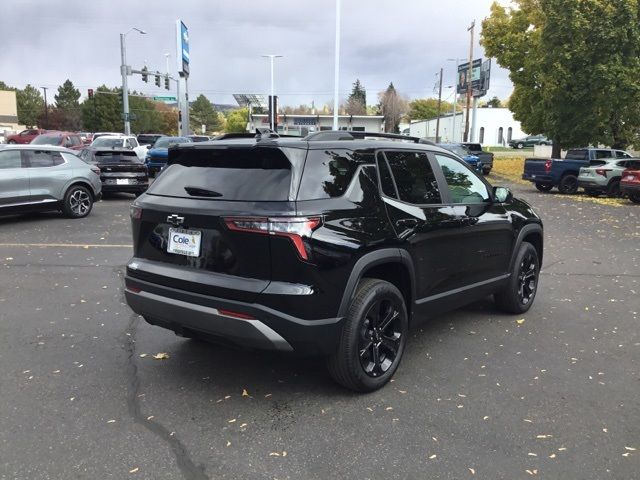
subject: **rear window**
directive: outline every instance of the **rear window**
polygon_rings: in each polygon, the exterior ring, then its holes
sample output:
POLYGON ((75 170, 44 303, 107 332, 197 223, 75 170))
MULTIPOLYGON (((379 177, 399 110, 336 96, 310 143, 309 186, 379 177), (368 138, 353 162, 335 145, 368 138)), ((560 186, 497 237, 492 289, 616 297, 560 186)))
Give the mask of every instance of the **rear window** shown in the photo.
MULTIPOLYGON (((309 150, 306 160, 298 195, 298 200, 310 200, 332 198, 342 196, 351 182, 360 162, 367 160, 362 155, 346 149, 335 149, 333 150, 309 150)), ((374 163, 373 153, 368 163, 374 163)))
POLYGON ((292 165, 283 151, 277 148, 224 148, 222 149, 187 149, 170 151, 168 166, 153 183, 148 193, 157 195, 188 198, 200 198, 235 201, 288 201, 291 187, 292 165))
POLYGON ((101 152, 99 151, 94 153, 95 160, 101 163, 117 163, 138 162, 138 158, 135 152, 131 151, 119 152, 101 152))
POLYGON ((33 140, 30 144, 37 145, 59 145, 61 141, 62 135, 40 135, 33 140))
POLYGON ((588 151, 584 149, 575 149, 573 150, 569 150, 566 155, 565 159, 576 160, 589 160, 588 151))
POLYGON ((590 166, 598 166, 605 165, 606 163, 605 161, 601 160, 591 160, 589 163, 590 166))
POLYGON ((482 148, 480 144, 476 143, 467 143, 463 144, 467 149, 473 152, 482 152, 482 148))

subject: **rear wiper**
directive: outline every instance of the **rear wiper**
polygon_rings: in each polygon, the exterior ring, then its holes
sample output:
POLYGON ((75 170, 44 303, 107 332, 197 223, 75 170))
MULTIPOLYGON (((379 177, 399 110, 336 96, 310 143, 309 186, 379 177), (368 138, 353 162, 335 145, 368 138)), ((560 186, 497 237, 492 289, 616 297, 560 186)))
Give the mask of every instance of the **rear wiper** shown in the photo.
POLYGON ((224 196, 220 193, 215 191, 200 187, 190 186, 185 186, 184 188, 187 193, 194 196, 215 197, 219 197, 224 196))

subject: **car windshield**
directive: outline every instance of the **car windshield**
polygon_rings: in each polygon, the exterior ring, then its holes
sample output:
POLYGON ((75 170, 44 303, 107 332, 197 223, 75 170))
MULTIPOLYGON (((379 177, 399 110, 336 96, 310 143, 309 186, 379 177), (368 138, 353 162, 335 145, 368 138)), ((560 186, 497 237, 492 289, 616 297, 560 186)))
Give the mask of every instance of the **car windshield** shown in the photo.
POLYGON ((30 144, 39 145, 59 145, 61 142, 61 135, 40 135, 33 140, 30 144))
POLYGON ((459 145, 452 145, 449 144, 445 145, 441 145, 441 147, 461 157, 464 157, 469 156, 469 152, 463 147, 459 145))
POLYGON ((167 148, 172 145, 180 143, 188 142, 189 140, 183 137, 164 137, 157 140, 152 148, 167 148))
POLYGON ((100 137, 96 139, 92 142, 92 146, 101 147, 113 148, 114 147, 122 147, 123 143, 122 138, 118 138, 108 137, 100 137))

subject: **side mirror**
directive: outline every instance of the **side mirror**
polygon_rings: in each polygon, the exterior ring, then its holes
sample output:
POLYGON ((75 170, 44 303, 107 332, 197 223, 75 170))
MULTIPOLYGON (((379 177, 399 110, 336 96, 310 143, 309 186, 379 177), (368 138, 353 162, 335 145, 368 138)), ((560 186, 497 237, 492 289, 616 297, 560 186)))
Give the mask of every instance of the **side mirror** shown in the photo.
POLYGON ((504 187, 494 187, 493 191, 493 195, 495 202, 500 203, 508 203, 512 201, 513 197, 512 192, 508 188, 504 187))
POLYGON ((152 145, 148 144, 146 146, 147 149, 151 149, 152 147, 152 145))

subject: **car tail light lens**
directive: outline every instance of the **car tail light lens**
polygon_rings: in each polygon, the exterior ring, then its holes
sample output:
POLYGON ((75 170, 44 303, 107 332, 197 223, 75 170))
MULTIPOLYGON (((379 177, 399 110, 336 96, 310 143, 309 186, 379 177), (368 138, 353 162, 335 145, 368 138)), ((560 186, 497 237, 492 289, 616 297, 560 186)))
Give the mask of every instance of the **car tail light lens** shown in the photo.
POLYGON ((304 243, 303 239, 310 237, 313 231, 321 225, 321 217, 275 217, 271 218, 263 217, 228 217, 224 219, 226 225, 230 230, 286 237, 290 239, 294 245, 299 256, 305 260, 309 260, 309 255, 304 243))
POLYGON ((100 176, 101 174, 101 169, 96 166, 90 166, 91 171, 95 173, 96 175, 100 176))
POLYGON ((607 176, 607 173, 605 172, 609 172, 612 170, 608 169, 605 169, 599 168, 595 170, 598 175, 601 175, 605 177, 607 176))
POLYGON ((544 168, 546 173, 550 173, 551 172, 552 164, 552 160, 546 160, 544 168))
POLYGON ((218 313, 223 316, 234 318, 236 318, 246 320, 255 320, 256 318, 250 315, 238 312, 222 309, 218 309, 218 313))
POLYGON ((142 215, 143 209, 140 207, 136 205, 131 205, 130 208, 130 217, 133 219, 140 219, 142 215))

